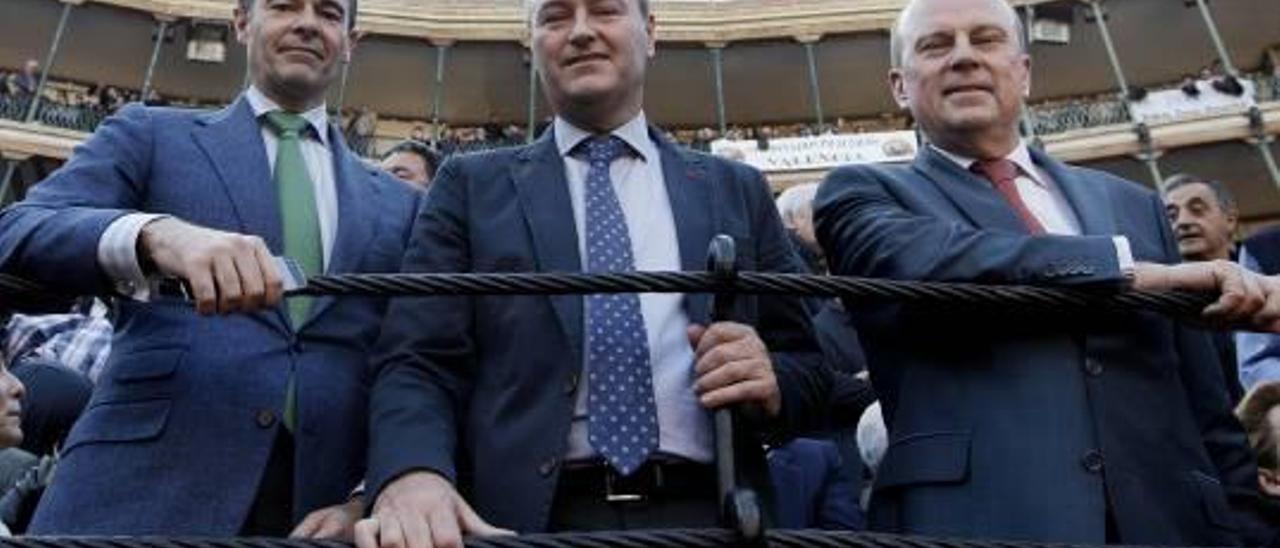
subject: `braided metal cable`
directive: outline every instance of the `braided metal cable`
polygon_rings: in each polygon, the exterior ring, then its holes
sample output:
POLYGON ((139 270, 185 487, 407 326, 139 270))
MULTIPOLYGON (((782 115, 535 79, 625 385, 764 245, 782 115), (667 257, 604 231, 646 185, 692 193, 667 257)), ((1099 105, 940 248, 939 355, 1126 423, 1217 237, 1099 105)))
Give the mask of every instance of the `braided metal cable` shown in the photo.
MULTIPOLYGON (((675 529, 671 530, 645 530, 618 532, 593 532, 469 538, 466 542, 467 548, 714 548, 740 546, 738 539, 732 531, 725 529, 675 529)), ((197 538, 125 537, 18 537, 0 539, 0 545, 9 548, 351 548, 350 544, 338 541, 272 538, 197 538)), ((810 530, 774 530, 767 533, 766 546, 775 548, 1071 548, 1064 544, 979 540, 941 539, 883 534, 810 530)))
MULTIPOLYGON (((943 306, 949 309, 1005 309, 1026 311, 1085 312, 1150 311, 1194 322, 1202 309, 1213 301, 1213 295, 1183 292, 1103 291, 1026 286, 908 281, 839 276, 742 272, 729 282, 706 272, 627 272, 603 274, 571 273, 443 273, 421 274, 349 274, 311 278, 305 288, 291 291, 290 295, 324 296, 559 295, 603 293, 718 293, 838 296, 855 303, 888 302, 943 306)), ((32 282, 0 274, 0 304, 37 302, 52 295, 32 282)))

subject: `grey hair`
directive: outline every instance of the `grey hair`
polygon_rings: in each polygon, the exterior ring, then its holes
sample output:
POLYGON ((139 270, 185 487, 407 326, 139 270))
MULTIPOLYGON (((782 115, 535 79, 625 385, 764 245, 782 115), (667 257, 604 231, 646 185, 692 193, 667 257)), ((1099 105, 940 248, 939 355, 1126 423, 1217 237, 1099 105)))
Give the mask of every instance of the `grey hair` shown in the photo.
POLYGON ((779 195, 776 200, 776 206, 783 220, 790 219, 804 211, 812 208, 812 204, 819 187, 818 183, 805 183, 788 188, 779 195))
MULTIPOLYGON (((903 64, 905 47, 902 43, 903 35, 903 27, 909 15, 921 0, 910 0, 906 6, 901 11, 890 29, 890 58, 892 68, 901 68, 903 64)), ((1028 47, 1025 26, 1021 18, 1013 7, 1004 0, 990 0, 1004 8, 1006 13, 1013 22, 1013 29, 1020 52, 1027 53, 1028 47)))
MULTIPOLYGON (((524 0, 524 4, 527 22, 532 26, 534 22, 534 9, 539 0, 524 0)), ((642 17, 646 18, 651 14, 650 0, 637 0, 640 11, 642 17)))
MULTIPOLYGON (((350 0, 348 8, 348 17, 347 26, 349 31, 354 29, 356 24, 358 7, 359 0, 350 0)), ((237 0, 237 4, 246 14, 250 13, 256 0, 237 0)))
POLYGON ((1237 206, 1233 195, 1222 182, 1197 176, 1189 173, 1179 173, 1165 180, 1162 185, 1162 193, 1166 196, 1175 189, 1194 184, 1203 184, 1211 190, 1220 208, 1226 211, 1235 211, 1237 206))

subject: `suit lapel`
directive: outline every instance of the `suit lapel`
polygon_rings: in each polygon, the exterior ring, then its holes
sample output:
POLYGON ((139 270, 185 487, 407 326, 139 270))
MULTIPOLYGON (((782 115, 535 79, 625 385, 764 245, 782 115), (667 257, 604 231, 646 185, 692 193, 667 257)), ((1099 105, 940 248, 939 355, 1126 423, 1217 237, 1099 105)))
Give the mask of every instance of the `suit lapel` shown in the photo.
MULTIPOLYGON (((194 140, 210 160, 239 220, 239 232, 260 236, 274 255, 281 255, 283 250, 283 238, 278 195, 271 183, 272 178, 260 127, 255 119, 248 101, 243 96, 223 110, 198 117, 193 133, 194 140)), ((289 323, 282 306, 278 306, 273 313, 268 313, 277 327, 287 332, 289 323)))
POLYGON ((924 146, 914 161, 913 167, 917 172, 933 182, 937 189, 951 201, 977 227, 1025 233, 1027 230, 1016 213, 991 185, 988 181, 962 168, 930 147, 924 146))
MULTIPOLYGON (((519 151, 511 173, 517 195, 532 237, 537 270, 543 272, 581 272, 583 268, 579 252, 578 239, 563 161, 555 144, 554 129, 549 129, 537 142, 519 151)), ((561 323, 561 328, 575 354, 575 363, 581 363, 583 331, 583 296, 566 295, 548 297, 561 323)))
MULTIPOLYGON (((376 220, 370 213, 369 203, 377 199, 372 195, 378 193, 378 187, 367 180, 367 172, 359 160, 352 155, 339 131, 329 124, 329 139, 334 165, 334 182, 336 189, 338 218, 333 245, 326 271, 330 275, 358 272, 363 255, 374 235, 373 226, 376 220)), ((336 303, 335 297, 317 297, 306 325, 336 303)))
POLYGON ((236 212, 242 233, 258 235, 265 240, 273 254, 280 254, 283 247, 279 204, 277 195, 270 183, 271 179, 270 169, 259 127, 246 100, 242 97, 226 109, 200 117, 193 132, 196 142, 209 158, 236 212))
MULTIPOLYGON (((705 271, 706 266, 708 246, 716 226, 720 225, 717 208, 713 204, 713 182, 708 179, 703 159, 696 155, 686 153, 668 141, 651 128, 650 136, 657 143, 661 158, 664 180, 674 219, 681 261, 681 271, 705 271)), ((684 300, 685 311, 691 321, 697 323, 705 322, 709 317, 710 296, 706 294, 687 294, 684 300)))
POLYGON ((1111 208, 1111 200, 1105 195, 1105 188, 1100 185, 1091 185, 1076 175, 1075 170, 1039 151, 1034 148, 1029 148, 1032 160, 1051 177, 1068 201, 1080 222, 1082 235, 1108 235, 1115 234, 1115 223, 1111 208))

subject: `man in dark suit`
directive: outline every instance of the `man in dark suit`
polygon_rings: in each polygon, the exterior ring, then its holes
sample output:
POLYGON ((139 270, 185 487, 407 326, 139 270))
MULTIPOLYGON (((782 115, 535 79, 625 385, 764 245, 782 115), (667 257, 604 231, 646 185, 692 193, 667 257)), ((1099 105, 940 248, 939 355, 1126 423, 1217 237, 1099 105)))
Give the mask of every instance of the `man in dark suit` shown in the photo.
MULTIPOLYGON (((711 410, 734 404, 754 408, 756 421, 740 421, 740 428, 780 434, 809 423, 826 398, 828 382, 802 300, 781 297, 739 298, 739 322, 709 323, 709 295, 610 295, 407 299, 393 304, 386 320, 372 396, 369 488, 375 499, 373 517, 356 527, 360 546, 458 546, 461 534, 497 533, 491 524, 521 532, 716 525, 717 511, 711 410)), ((709 241, 720 232, 736 238, 740 269, 774 271, 799 271, 762 175, 743 165, 679 148, 648 126, 642 110, 645 68, 654 51, 654 22, 646 0, 539 0, 530 6, 533 56, 556 116, 551 129, 532 145, 451 159, 439 170, 404 264, 407 271, 557 272, 703 269, 709 241)), ((768 483, 759 436, 751 452, 739 456, 761 489, 768 483)))
MULTIPOLYGON (((1152 314, 1079 318, 970 313, 962 315, 883 305, 861 308, 855 316, 891 439, 877 475, 870 513, 873 529, 938 536, 1094 543, 1227 544, 1240 542, 1227 494, 1241 502, 1256 501, 1255 473, 1240 427, 1230 414, 1221 373, 1206 335, 1152 314)), ((1016 13, 1001 0, 916 0, 907 5, 894 28, 890 80, 895 99, 914 116, 929 142, 911 166, 852 166, 831 173, 817 200, 817 231, 834 273, 899 279, 1112 288, 1222 290, 1222 299, 1206 310, 1207 317, 1275 329, 1278 300, 1277 283, 1224 262, 1176 264, 1178 256, 1159 198, 1147 189, 1100 172, 1068 167, 1023 144, 1017 130, 1022 100, 1029 90, 1029 66, 1016 13)))
POLYGON ((327 119, 324 93, 353 47, 355 0, 240 1, 235 13, 237 36, 247 47, 252 86, 228 108, 210 113, 130 105, 105 123, 63 168, 33 189, 26 200, 0 214, 0 269, 73 294, 119 294, 113 350, 90 403, 66 441, 56 479, 39 506, 30 532, 42 534, 286 535, 310 513, 295 533, 313 536, 341 536, 362 512, 359 499, 344 505, 363 475, 367 422, 368 349, 374 342, 386 301, 377 299, 281 299, 282 276, 272 256, 288 255, 306 274, 396 271, 419 199, 410 187, 360 163, 327 119), (176 277, 189 285, 195 307, 154 288, 153 280, 176 277))

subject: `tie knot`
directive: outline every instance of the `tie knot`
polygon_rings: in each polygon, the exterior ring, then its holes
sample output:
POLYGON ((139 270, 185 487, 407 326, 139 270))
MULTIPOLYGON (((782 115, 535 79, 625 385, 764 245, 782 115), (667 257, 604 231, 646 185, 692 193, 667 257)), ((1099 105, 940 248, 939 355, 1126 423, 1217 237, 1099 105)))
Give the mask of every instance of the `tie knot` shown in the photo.
POLYGON ((264 117, 269 126, 282 138, 291 137, 297 137, 301 135, 303 129, 307 127, 308 121, 301 115, 278 110, 267 113, 264 117))
POLYGON ((588 161, 593 163, 598 162, 610 163, 626 154, 629 149, 628 145, 620 138, 613 135, 603 135, 599 136, 595 136, 583 141, 582 148, 586 153, 588 161))
POLYGON ((1006 159, 997 159, 993 160, 979 160, 974 162, 971 167, 972 171, 983 176, 994 184, 998 185, 1013 181, 1017 178, 1019 171, 1017 164, 1010 160, 1006 159))

